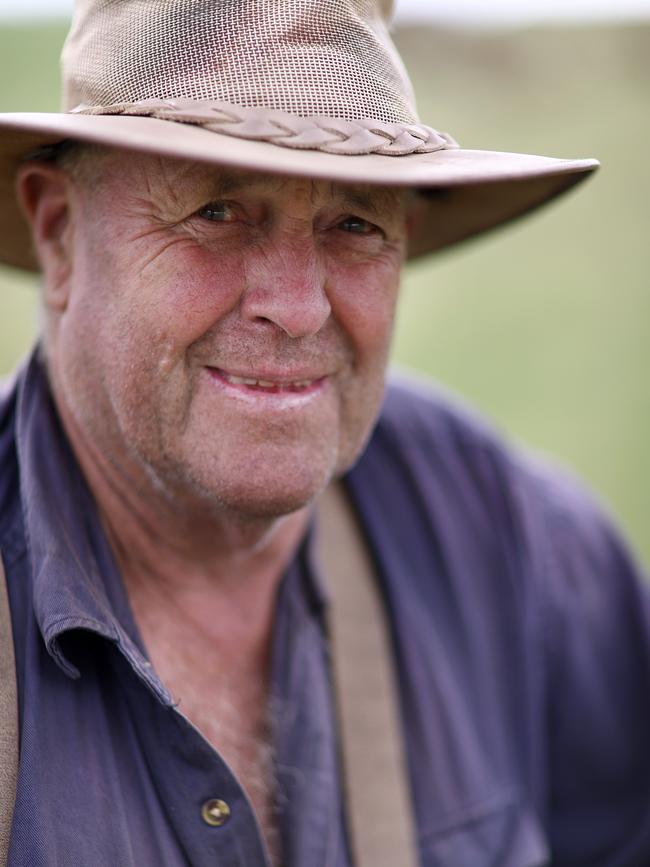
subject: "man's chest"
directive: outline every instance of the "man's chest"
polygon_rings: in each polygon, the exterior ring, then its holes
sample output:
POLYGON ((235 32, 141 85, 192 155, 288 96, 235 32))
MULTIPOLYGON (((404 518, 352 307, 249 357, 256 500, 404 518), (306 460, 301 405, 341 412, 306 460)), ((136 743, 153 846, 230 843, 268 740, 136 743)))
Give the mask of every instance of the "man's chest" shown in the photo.
POLYGON ((179 713, 185 717, 224 760, 247 794, 263 833, 273 864, 279 863, 279 837, 274 815, 275 789, 273 750, 268 715, 268 696, 267 673, 258 658, 241 648, 210 641, 179 623, 167 630, 150 629, 153 619, 148 619, 143 631, 149 657, 158 676, 170 692, 179 713))

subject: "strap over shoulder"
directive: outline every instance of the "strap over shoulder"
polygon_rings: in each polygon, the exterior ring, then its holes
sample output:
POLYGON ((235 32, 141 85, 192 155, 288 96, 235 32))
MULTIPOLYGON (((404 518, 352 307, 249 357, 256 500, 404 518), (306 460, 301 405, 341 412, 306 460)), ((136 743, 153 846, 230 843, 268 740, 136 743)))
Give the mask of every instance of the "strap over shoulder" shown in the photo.
POLYGON ((339 724, 340 750, 342 757, 350 843, 355 867, 417 867, 415 826, 400 717, 395 667, 388 620, 377 577, 356 517, 341 485, 329 486, 321 498, 318 515, 318 552, 330 600, 328 615, 333 675, 339 724))

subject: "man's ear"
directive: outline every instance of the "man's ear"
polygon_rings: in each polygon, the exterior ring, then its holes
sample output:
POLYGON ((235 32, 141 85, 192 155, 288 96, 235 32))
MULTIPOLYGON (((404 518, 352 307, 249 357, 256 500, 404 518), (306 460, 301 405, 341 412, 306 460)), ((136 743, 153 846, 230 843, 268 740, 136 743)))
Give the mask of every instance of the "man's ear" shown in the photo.
POLYGON ((35 161, 22 165, 17 174, 16 191, 21 208, 31 227, 33 244, 44 278, 45 301, 47 305, 60 311, 66 308, 68 297, 68 278, 70 271, 72 251, 71 246, 71 183, 68 175, 58 166, 35 161))

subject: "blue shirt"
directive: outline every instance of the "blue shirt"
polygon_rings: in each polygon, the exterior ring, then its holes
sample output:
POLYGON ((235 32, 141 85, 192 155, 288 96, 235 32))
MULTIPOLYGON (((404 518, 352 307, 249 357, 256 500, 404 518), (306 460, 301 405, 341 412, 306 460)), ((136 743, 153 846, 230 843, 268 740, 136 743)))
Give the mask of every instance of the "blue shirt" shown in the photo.
MULTIPOLYGON (((639 867, 650 864, 650 602, 628 554, 589 497, 562 475, 504 446, 483 423, 445 398, 410 385, 390 387, 374 436, 345 483, 374 555, 392 629, 400 692, 400 704, 423 867, 539 867, 552 861, 556 867, 639 867)), ((16 648, 20 709, 20 767, 9 867, 186 867, 264 867, 267 858, 256 821, 244 791, 222 759, 175 707, 148 661, 92 499, 59 424, 41 363, 35 356, 6 394, 0 408, 0 544, 8 579, 16 648), (202 804, 215 797, 228 803, 232 815, 220 828, 207 825, 201 817, 202 804)), ((349 867, 324 626, 325 599, 307 541, 282 580, 276 604, 271 685, 278 812, 285 867, 349 867)))

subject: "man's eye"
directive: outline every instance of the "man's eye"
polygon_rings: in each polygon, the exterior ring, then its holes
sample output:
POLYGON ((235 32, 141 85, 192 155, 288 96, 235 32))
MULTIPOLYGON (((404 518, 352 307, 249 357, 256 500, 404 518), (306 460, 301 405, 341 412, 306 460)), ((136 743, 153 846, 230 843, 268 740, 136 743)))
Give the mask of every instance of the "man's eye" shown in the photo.
POLYGON ((379 231, 375 225, 366 220, 357 217, 349 216, 344 219, 338 224, 338 228, 346 232, 366 235, 379 231))
POLYGON ((231 222, 235 219, 234 209, 226 202, 219 201, 212 202, 202 208, 197 212, 198 216, 204 219, 216 222, 231 222))

